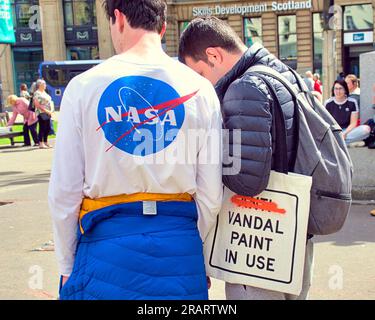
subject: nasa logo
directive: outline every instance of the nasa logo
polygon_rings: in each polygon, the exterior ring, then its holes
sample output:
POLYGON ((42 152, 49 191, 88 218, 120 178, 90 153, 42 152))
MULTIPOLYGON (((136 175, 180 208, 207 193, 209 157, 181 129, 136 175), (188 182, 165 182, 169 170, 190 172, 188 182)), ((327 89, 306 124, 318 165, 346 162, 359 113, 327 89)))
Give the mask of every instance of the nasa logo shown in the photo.
POLYGON ((128 76, 116 80, 109 85, 105 90, 100 99, 97 113, 99 124, 97 131, 103 130, 105 137, 111 145, 105 150, 108 151, 114 147, 130 154, 143 156, 161 151, 174 141, 174 139, 165 139, 166 133, 170 130, 178 131, 182 127, 185 116, 185 112, 184 103, 196 94, 196 92, 190 94, 186 96, 180 97, 176 91, 169 85, 162 81, 147 77, 141 76, 128 76), (137 150, 137 146, 144 142, 145 138, 152 136, 152 148, 146 148, 140 155, 137 150), (142 134, 146 130, 152 135, 144 135, 142 134))

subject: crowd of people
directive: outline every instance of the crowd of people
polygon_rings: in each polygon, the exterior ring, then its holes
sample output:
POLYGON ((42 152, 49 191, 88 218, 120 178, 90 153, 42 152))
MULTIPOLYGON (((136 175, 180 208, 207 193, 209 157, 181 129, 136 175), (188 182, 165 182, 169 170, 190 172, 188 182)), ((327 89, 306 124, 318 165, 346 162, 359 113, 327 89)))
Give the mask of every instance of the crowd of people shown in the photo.
POLYGON ((13 127, 18 115, 23 116, 23 128, 24 146, 31 146, 30 132, 34 143, 33 146, 42 149, 48 149, 53 147, 48 142, 48 137, 50 134, 54 134, 52 116, 54 109, 52 98, 46 91, 46 83, 43 79, 39 79, 32 84, 30 92, 26 84, 21 84, 19 96, 13 94, 8 96, 6 102, 8 107, 12 107, 12 115, 7 124, 8 127, 13 127))
POLYGON ((353 74, 345 75, 342 71, 332 85, 331 96, 323 102, 323 95, 322 84, 318 73, 312 74, 311 70, 305 73, 304 80, 308 88, 319 101, 323 103, 326 108, 343 130, 345 141, 348 147, 358 147, 366 145, 364 141, 369 137, 372 128, 366 124, 360 124, 360 96, 359 79, 353 74))

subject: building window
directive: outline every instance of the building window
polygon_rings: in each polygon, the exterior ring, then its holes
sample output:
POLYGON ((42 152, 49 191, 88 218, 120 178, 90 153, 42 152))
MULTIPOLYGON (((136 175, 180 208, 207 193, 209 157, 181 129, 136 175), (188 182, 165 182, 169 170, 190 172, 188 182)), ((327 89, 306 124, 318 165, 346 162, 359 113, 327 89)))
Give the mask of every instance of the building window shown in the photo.
POLYGON ((345 6, 343 15, 344 31, 373 30, 373 11, 372 4, 361 4, 358 5, 345 6))
POLYGON ((244 41, 245 45, 249 47, 255 43, 257 42, 262 44, 262 25, 261 18, 244 18, 244 41))
POLYGON ((14 27, 17 28, 30 28, 30 21, 35 19, 34 17, 39 14, 39 1, 37 0, 13 0, 12 2, 13 8, 13 12, 14 20, 13 18, 14 27))
POLYGON ((71 46, 67 47, 67 59, 70 60, 86 60, 99 59, 99 49, 97 45, 88 45, 86 46, 71 46))
POLYGON ((34 47, 29 47, 27 48, 13 48, 14 79, 15 91, 18 95, 19 88, 21 83, 26 83, 30 89, 31 84, 39 78, 38 71, 39 64, 43 61, 43 48, 34 47))
POLYGON ((322 74, 322 69, 323 49, 323 35, 324 17, 323 13, 313 13, 313 65, 314 73, 322 74))
POLYGON ((296 69, 297 65, 297 45, 296 22, 296 15, 288 15, 286 16, 278 16, 278 37, 279 59, 294 69, 296 69))
POLYGON ((178 24, 178 33, 180 39, 181 35, 183 32, 187 27, 190 21, 179 21, 178 24))
POLYGON ((96 12, 96 8, 95 1, 91 0, 64 0, 63 4, 64 8, 65 26, 69 27, 76 26, 97 26, 96 12))

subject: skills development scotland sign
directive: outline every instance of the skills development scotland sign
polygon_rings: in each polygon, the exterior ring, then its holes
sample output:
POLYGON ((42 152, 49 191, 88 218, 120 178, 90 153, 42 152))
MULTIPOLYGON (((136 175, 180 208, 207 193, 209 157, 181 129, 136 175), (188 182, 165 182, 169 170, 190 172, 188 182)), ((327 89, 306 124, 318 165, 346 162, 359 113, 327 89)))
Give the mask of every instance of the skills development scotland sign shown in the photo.
POLYGON ((243 15, 251 13, 260 13, 270 11, 276 12, 285 11, 295 10, 312 9, 312 0, 306 0, 304 1, 292 1, 284 2, 280 3, 275 1, 271 3, 264 3, 266 2, 256 4, 252 3, 252 4, 225 6, 217 5, 213 7, 206 6, 204 7, 193 7, 193 16, 212 15, 243 15))
POLYGON ((12 14, 12 10, 10 0, 0 0, 0 43, 15 43, 15 36, 13 27, 12 14))

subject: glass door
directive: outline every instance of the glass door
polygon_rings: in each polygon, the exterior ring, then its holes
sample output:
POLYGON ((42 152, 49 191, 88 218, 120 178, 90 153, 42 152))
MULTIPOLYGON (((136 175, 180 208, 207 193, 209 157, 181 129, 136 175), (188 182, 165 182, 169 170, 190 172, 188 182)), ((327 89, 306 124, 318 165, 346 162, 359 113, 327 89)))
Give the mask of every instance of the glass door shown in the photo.
POLYGON ((19 95, 20 84, 25 83, 27 84, 28 88, 30 88, 31 84, 38 79, 38 71, 39 65, 43 60, 43 49, 40 47, 36 48, 32 48, 13 48, 13 56, 14 78, 14 94, 19 95))

